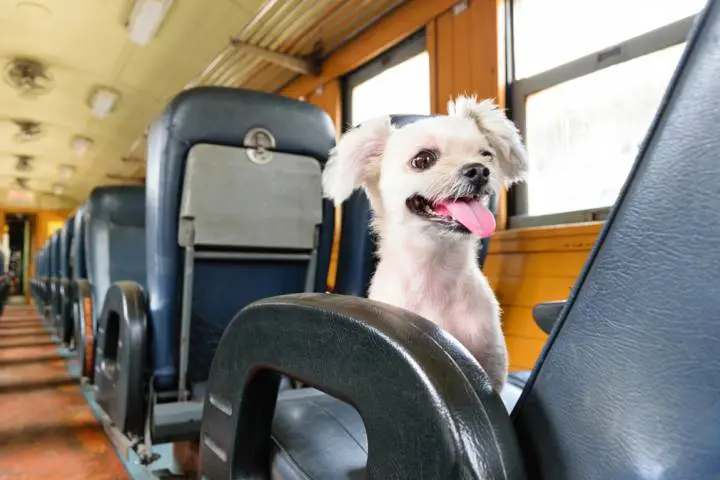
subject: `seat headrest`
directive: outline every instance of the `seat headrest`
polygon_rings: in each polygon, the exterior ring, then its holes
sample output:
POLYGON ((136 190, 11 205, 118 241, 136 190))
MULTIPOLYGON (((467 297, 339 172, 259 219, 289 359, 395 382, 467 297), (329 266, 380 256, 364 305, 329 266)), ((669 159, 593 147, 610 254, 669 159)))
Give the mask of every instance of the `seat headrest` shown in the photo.
POLYGON ((276 145, 272 150, 312 157, 324 164, 334 143, 335 137, 333 125, 326 112, 308 103, 272 94, 250 90, 220 87, 199 87, 184 91, 172 100, 158 121, 153 123, 149 144, 149 165, 154 159, 168 156, 167 146, 171 144, 182 147, 184 157, 190 148, 197 143, 205 143, 239 147, 243 147, 245 134, 253 128, 264 128, 273 135, 276 145))
POLYGON ((88 216, 98 220, 103 220, 113 224, 131 227, 145 227, 145 186, 122 185, 120 186, 104 186, 95 188, 91 193, 86 206, 88 216))

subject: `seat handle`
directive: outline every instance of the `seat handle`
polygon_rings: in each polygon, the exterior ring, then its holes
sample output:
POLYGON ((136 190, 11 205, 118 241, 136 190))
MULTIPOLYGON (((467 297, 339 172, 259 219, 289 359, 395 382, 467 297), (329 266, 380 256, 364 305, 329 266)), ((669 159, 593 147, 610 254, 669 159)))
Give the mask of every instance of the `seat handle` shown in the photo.
POLYGON ((208 479, 243 478, 270 478, 271 428, 281 375, 286 375, 353 405, 361 415, 367 431, 369 448, 367 464, 368 479, 525 479, 526 475, 512 425, 502 401, 492 388, 488 376, 465 348, 455 339, 428 320, 401 309, 357 297, 313 293, 273 297, 250 304, 234 318, 222 338, 213 361, 205 399, 201 433, 202 473, 208 479))

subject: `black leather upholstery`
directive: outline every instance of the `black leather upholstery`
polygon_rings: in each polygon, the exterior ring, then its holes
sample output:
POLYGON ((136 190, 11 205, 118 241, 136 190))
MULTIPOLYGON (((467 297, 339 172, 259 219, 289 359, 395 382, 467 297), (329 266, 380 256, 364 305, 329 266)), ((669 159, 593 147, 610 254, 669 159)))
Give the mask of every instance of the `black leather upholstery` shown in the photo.
MULTIPOLYGON (((335 138, 332 123, 325 112, 307 103, 265 93, 231 88, 203 87, 185 91, 175 98, 151 129, 148 142, 147 189, 147 251, 159 268, 148 269, 147 277, 150 312, 151 342, 155 387, 159 390, 176 388, 178 334, 182 293, 180 280, 183 270, 182 250, 178 245, 178 223, 180 202, 188 153, 193 146, 200 143, 242 147, 245 133, 253 127, 264 127, 271 131, 276 140, 276 151, 309 156, 324 165, 335 138)), ((193 313, 190 340, 189 380, 199 382, 206 380, 214 351, 224 329, 238 310, 252 301, 266 296, 303 290, 307 266, 296 262, 275 262, 271 267, 262 262, 196 261, 194 269, 193 313)), ((332 234, 332 207, 326 202, 318 258, 317 291, 324 291, 332 234)))
POLYGON ((546 334, 550 334, 555 325, 556 324, 562 310, 567 302, 563 301, 554 301, 552 302, 546 302, 535 305, 532 311, 535 322, 540 329, 546 334))
POLYGON ((326 396, 310 397, 314 408, 294 411, 312 421, 337 414, 335 430, 316 431, 310 423, 306 430, 281 428, 293 411, 284 408, 284 416, 275 416, 275 440, 286 440, 297 447, 295 460, 306 460, 300 469, 283 470, 275 456, 273 478, 279 478, 486 479, 525 479, 525 474, 507 412, 480 366, 463 346, 431 322, 401 309, 349 296, 314 294, 298 294, 261 300, 241 311, 225 333, 213 363, 203 415, 202 434, 202 474, 207 478, 268 478, 268 459, 272 446, 270 438, 275 400, 281 372, 324 390, 357 407, 367 428, 367 443, 360 435, 350 439, 342 426, 357 429, 358 417, 345 407, 344 412, 323 410, 326 396), (355 461, 368 451, 366 468, 355 461), (328 445, 326 434, 335 442, 328 445))
POLYGON ((112 283, 123 280, 134 281, 144 287, 146 278, 145 233, 145 188, 141 186, 105 186, 96 188, 91 192, 86 208, 87 222, 85 232, 85 247, 87 254, 88 279, 91 285, 91 294, 93 305, 93 315, 96 321, 102 312, 105 295, 112 283))
POLYGON ((720 410, 717 403, 720 390, 718 293, 720 289, 720 270, 718 206, 720 202, 720 136, 716 133, 720 124, 720 98, 717 80, 720 75, 720 2, 712 0, 699 17, 678 70, 624 188, 534 372, 513 416, 525 457, 536 479, 635 479, 654 478, 686 480, 720 478, 720 410), (670 192, 683 192, 682 203, 670 192))

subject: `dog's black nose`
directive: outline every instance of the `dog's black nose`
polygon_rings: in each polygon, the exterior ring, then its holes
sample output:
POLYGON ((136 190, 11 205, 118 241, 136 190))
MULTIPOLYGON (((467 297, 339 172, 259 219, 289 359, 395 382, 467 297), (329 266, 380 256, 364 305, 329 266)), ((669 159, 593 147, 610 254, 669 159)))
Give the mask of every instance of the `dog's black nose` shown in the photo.
POLYGON ((486 182, 490 175, 490 170, 484 165, 480 163, 471 163, 463 166, 461 170, 461 174, 469 180, 473 182, 480 183, 486 182))

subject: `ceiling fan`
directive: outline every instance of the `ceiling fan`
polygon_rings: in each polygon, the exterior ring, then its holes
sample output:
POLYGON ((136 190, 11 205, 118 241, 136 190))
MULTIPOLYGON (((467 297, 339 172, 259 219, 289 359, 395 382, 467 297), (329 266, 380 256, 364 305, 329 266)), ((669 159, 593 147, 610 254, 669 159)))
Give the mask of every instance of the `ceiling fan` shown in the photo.
POLYGON ((44 132, 40 123, 32 120, 28 120, 14 119, 13 122, 18 128, 18 132, 14 135, 14 139, 18 142, 26 142, 35 140, 42 136, 44 132))
POLYGON ((21 57, 12 59, 5 67, 4 76, 6 82, 12 87, 19 90, 22 95, 36 96, 47 93, 52 89, 54 79, 48 70, 46 65, 36 60, 21 57))
POLYGON ((16 158, 17 158, 16 169, 21 172, 28 172, 32 170, 32 162, 34 159, 34 157, 27 155, 17 155, 16 158))

